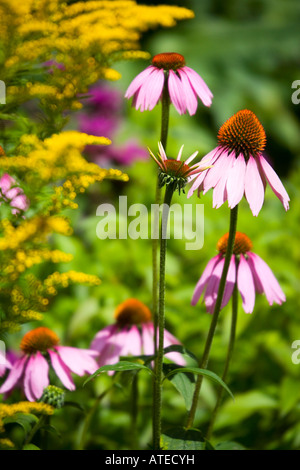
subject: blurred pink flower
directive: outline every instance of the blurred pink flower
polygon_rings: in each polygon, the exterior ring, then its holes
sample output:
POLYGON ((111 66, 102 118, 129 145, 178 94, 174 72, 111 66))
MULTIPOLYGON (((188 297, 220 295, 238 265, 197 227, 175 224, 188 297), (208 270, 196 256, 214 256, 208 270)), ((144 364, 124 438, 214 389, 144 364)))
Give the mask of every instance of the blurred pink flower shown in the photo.
POLYGON ((129 99, 133 97, 132 104, 138 111, 139 107, 142 112, 146 110, 152 110, 158 103, 162 96, 165 80, 168 80, 168 89, 171 103, 174 105, 179 114, 184 114, 188 111, 190 115, 195 115, 198 104, 197 97, 199 97, 205 106, 211 106, 213 95, 204 81, 194 70, 186 66, 184 57, 180 54, 176 53, 161 53, 153 57, 151 65, 133 79, 124 96, 129 99))
POLYGON ((12 208, 12 213, 17 214, 21 211, 26 211, 29 206, 29 202, 25 195, 23 191, 17 184, 15 180, 8 173, 4 173, 0 179, 0 205, 2 204, 3 200, 8 201, 12 208))
POLYGON ((227 200, 231 209, 236 206, 245 194, 253 215, 257 216, 263 206, 266 182, 268 182, 276 196, 280 199, 285 209, 289 210, 289 197, 278 176, 261 153, 265 147, 266 137, 263 127, 255 115, 250 110, 242 110, 226 121, 220 129, 218 135, 219 145, 203 158, 202 162, 213 167, 201 173, 194 182, 189 192, 188 197, 196 190, 204 194, 213 187, 213 207, 218 208, 227 200))
MULTIPOLYGON (((127 356, 154 355, 154 326, 151 320, 151 313, 147 306, 136 299, 132 298, 126 300, 118 306, 115 313, 116 323, 108 326, 98 332, 92 342, 90 348, 99 352, 99 357, 98 362, 99 366, 116 364, 119 361, 121 356, 127 356)), ((172 334, 165 330, 164 337, 164 348, 173 345, 181 344, 172 334)), ((180 354, 176 352, 172 352, 167 355, 171 360, 180 365, 185 365, 185 361, 180 354)))
POLYGON ((82 377, 86 373, 91 374, 96 371, 98 367, 94 358, 97 356, 97 352, 86 349, 82 349, 71 347, 59 346, 59 337, 51 330, 44 327, 40 327, 26 333, 22 339, 20 347, 23 353, 21 357, 13 364, 5 381, 0 388, 0 393, 6 393, 17 387, 21 387, 29 401, 34 401, 39 399, 42 395, 43 391, 49 384, 49 376, 48 378, 49 367, 47 359, 49 358, 52 366, 56 374, 64 386, 71 391, 75 390, 75 385, 70 374, 72 372, 82 377))
MULTIPOLYGON (((234 245, 234 249, 229 268, 221 308, 226 306, 231 296, 236 282, 242 298, 244 313, 252 313, 254 308, 255 300, 255 293, 265 294, 270 306, 274 302, 280 305, 286 300, 285 296, 277 280, 268 265, 256 254, 251 251, 252 247, 252 241, 243 233, 237 231, 234 245)), ((211 259, 208 263, 195 288, 192 299, 192 305, 196 305, 203 293, 206 308, 209 313, 213 313, 217 297, 219 285, 224 265, 224 256, 226 252, 228 240, 228 232, 218 242, 217 247, 219 254, 211 259)))
POLYGON ((93 145, 87 146, 85 150, 91 159, 100 166, 110 166, 112 162, 127 166, 131 164, 136 160, 147 159, 148 156, 146 151, 136 140, 128 140, 125 144, 117 146, 114 142, 116 136, 124 118, 122 114, 123 102, 122 94, 117 90, 100 83, 89 90, 89 96, 84 99, 83 103, 85 107, 83 112, 78 113, 78 121, 80 131, 88 134, 107 137, 112 140, 112 144, 106 147, 93 145))

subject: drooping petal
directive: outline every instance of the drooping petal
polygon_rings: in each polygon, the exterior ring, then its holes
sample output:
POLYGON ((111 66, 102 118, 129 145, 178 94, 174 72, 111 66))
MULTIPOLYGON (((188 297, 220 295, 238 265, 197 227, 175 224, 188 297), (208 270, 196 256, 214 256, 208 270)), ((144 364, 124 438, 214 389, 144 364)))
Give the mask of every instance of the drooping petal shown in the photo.
POLYGON ((261 209, 263 204, 264 198, 264 185, 262 180, 260 174, 256 161, 252 156, 250 156, 247 165, 245 179, 245 195, 248 202, 251 210, 254 216, 257 216, 261 209))
POLYGON ((245 183, 246 165, 244 156, 241 153, 236 159, 229 173, 227 180, 226 186, 228 201, 229 208, 233 208, 239 203, 243 196, 245 187, 245 183))
POLYGON ((67 366, 63 363, 58 354, 58 353, 51 350, 48 350, 49 356, 50 354, 51 363, 56 374, 62 383, 67 389, 72 391, 75 390, 75 385, 73 381, 71 376, 70 371, 67 366))
POLYGON ((209 261, 200 278, 194 290, 194 292, 192 298, 191 305, 196 305, 199 300, 206 285, 216 265, 220 260, 221 259, 221 255, 219 253, 218 255, 214 257, 209 261))
POLYGON ((30 356, 25 369, 24 376, 23 384, 24 388, 24 392, 28 401, 35 401, 35 397, 32 388, 31 378, 34 364, 34 356, 30 356))
POLYGON ((278 282, 273 273, 267 264, 257 254, 253 253, 248 253, 249 259, 249 265, 251 269, 254 278, 255 275, 263 290, 270 305, 272 305, 274 301, 280 305, 286 300, 285 295, 282 290, 278 282))
MULTIPOLYGON (((208 166, 213 165, 216 160, 218 159, 220 151, 219 147, 217 147, 207 154, 200 162, 201 166, 208 166)), ((191 197, 194 191, 198 189, 202 184, 206 176, 210 170, 211 169, 207 169, 200 173, 200 174, 195 180, 188 193, 187 198, 191 197)))
POLYGON ((138 356, 142 354, 142 340, 141 335, 136 325, 132 325, 127 332, 127 334, 125 338, 125 343, 123 347, 122 354, 122 355, 127 356, 128 355, 138 356))
POLYGON ((225 175, 229 172, 225 171, 232 166, 233 161, 234 157, 232 155, 228 155, 227 152, 222 152, 209 170, 205 178, 204 183, 204 189, 203 193, 205 194, 208 190, 215 187, 222 178, 223 180, 225 175))
POLYGON ((146 69, 136 76, 129 86, 125 94, 125 98, 131 98, 140 88, 143 84, 146 78, 153 73, 156 68, 150 65, 146 69))
POLYGON ((184 114, 186 111, 186 105, 184 99, 184 92, 182 83, 173 70, 169 70, 168 86, 171 103, 172 102, 179 114, 184 114))
POLYGON ((142 85, 138 91, 136 95, 136 100, 135 105, 136 109, 140 108, 141 112, 153 109, 159 100, 162 91, 163 85, 164 75, 163 70, 161 70, 154 68, 151 74, 147 77, 142 85))
POLYGON ((224 263, 224 258, 222 257, 216 264, 210 276, 208 281, 207 286, 204 297, 206 308, 209 313, 213 313, 214 310, 217 297, 219 285, 223 269, 224 263))
POLYGON ((49 369, 48 362, 38 350, 36 354, 33 358, 31 366, 30 388, 35 399, 36 400, 42 396, 44 388, 46 388, 49 384, 49 379, 48 375, 49 369))
POLYGON ((71 347, 63 346, 56 346, 55 350, 57 350, 62 361, 71 371, 80 376, 83 376, 86 372, 91 374, 97 370, 98 366, 95 360, 92 356, 98 353, 88 350, 71 347))
POLYGON ((146 355, 153 355, 154 353, 154 328, 153 323, 144 323, 141 325, 142 329, 142 337, 143 353, 146 355))
POLYGON ((289 209, 289 202, 290 198, 282 183, 280 179, 276 173, 271 166, 261 154, 258 157, 260 165, 265 176, 273 191, 282 203, 286 211, 289 209))
POLYGON ((5 381, 0 388, 0 394, 8 392, 13 389, 21 378, 24 372, 26 363, 28 359, 28 356, 23 356, 14 363, 5 381))
MULTIPOLYGON (((167 348, 168 346, 175 345, 179 345, 181 344, 169 331, 165 329, 164 332, 164 348, 167 348)), ((166 354, 166 358, 167 357, 171 360, 177 364, 184 366, 186 362, 180 353, 176 352, 171 352, 166 354)))
POLYGON ((238 288, 242 298, 243 306, 245 313, 252 313, 254 308, 255 300, 255 286, 251 270, 249 264, 242 253, 240 256, 240 262, 239 262, 237 278, 238 288))
POLYGON ((98 332, 94 338, 91 344, 90 349, 98 351, 100 354, 106 345, 108 339, 114 332, 116 328, 115 325, 109 325, 98 332))
POLYGON ((182 69, 186 74, 195 92, 199 97, 205 106, 211 106, 212 102, 213 95, 208 87, 202 78, 192 69, 186 66, 185 65, 182 69))
POLYGON ((103 349, 98 362, 100 366, 110 364, 114 364, 118 362, 121 355, 123 355, 123 351, 127 333, 127 328, 125 327, 118 329, 118 326, 114 333, 109 339, 106 344, 105 348, 103 349))
POLYGON ((213 193, 213 207, 215 208, 219 208, 227 199, 227 192, 226 188, 227 180, 228 176, 235 161, 235 157, 231 154, 232 155, 228 155, 228 161, 226 165, 223 169, 223 174, 214 188, 213 193))
POLYGON ((233 290, 236 282, 236 264, 235 255, 232 255, 230 262, 228 271, 226 281, 223 297, 221 307, 221 309, 225 307, 229 301, 232 295, 233 290))
POLYGON ((179 67, 178 72, 179 73, 182 83, 182 87, 184 91, 184 95, 187 109, 190 115, 194 115, 196 112, 198 104, 197 97, 197 96, 194 90, 191 86, 188 76, 184 68, 180 69, 179 67))

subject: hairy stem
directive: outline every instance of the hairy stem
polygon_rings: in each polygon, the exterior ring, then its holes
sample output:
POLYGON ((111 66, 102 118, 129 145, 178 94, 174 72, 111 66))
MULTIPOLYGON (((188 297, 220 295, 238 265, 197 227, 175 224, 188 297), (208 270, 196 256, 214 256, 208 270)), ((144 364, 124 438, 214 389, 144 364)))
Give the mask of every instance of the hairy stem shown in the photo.
MULTIPOLYGON (((227 275, 233 251, 236 232, 238 212, 238 204, 230 212, 230 224, 228 241, 224 264, 219 286, 216 302, 209 331, 207 337, 203 354, 202 359, 199 364, 199 368, 206 369, 208 364, 210 351, 218 320, 221 309, 221 306, 225 288, 227 275)), ((203 376, 199 375, 197 379, 191 407, 188 416, 186 428, 192 427, 194 422, 200 392, 203 380, 203 376)))

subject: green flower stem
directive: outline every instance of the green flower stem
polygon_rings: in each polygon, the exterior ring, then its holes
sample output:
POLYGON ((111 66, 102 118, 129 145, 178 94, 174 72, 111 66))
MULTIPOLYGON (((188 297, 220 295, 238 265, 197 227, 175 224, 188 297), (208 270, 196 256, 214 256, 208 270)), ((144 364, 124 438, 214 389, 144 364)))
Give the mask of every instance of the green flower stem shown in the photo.
MULTIPOLYGON (((154 354, 156 357, 157 351, 157 337, 158 315, 158 252, 159 240, 156 236, 159 224, 159 214, 158 210, 155 214, 153 224, 154 232, 154 236, 152 239, 152 305, 154 329, 154 354)), ((166 150, 169 125, 169 116, 170 100, 168 88, 168 73, 166 73, 162 96, 161 133, 160 140, 165 150, 166 150)), ((155 200, 155 204, 160 205, 162 197, 158 177, 157 175, 155 200)), ((156 425, 155 421, 156 418, 153 405, 153 436, 156 425)), ((155 380, 153 383, 153 397, 155 394, 155 380)))
POLYGON ((138 373, 135 373, 132 383, 131 405, 131 444, 132 450, 136 450, 137 446, 137 421, 138 413, 139 405, 138 407, 139 399, 138 378, 138 373))
MULTIPOLYGON (((221 309, 221 306, 225 288, 227 275, 233 250, 236 232, 238 212, 238 204, 230 212, 230 225, 228 241, 224 264, 219 286, 218 293, 210 327, 206 341, 202 359, 199 363, 200 368, 206 369, 208 364, 210 351, 218 320, 221 309)), ((189 411, 186 428, 192 427, 194 422, 198 401, 203 379, 203 376, 198 376, 193 397, 191 409, 189 411)))
POLYGON ((33 438, 37 432, 47 421, 48 416, 44 415, 41 415, 39 419, 33 427, 30 432, 26 438, 24 442, 24 446, 30 444, 33 438))
POLYGON ((162 215, 160 234, 160 267, 159 290, 158 321, 158 347, 157 356, 155 360, 154 394, 153 407, 154 424, 153 429, 153 442, 155 451, 160 449, 161 424, 162 390, 163 353, 164 341, 165 315, 165 266, 166 262, 167 234, 167 226, 171 202, 174 191, 173 185, 167 185, 166 189, 162 215))
MULTIPOLYGON (((232 296, 232 314, 230 335, 227 353, 225 364, 222 376, 222 380, 226 383, 227 376, 229 369, 230 362, 233 354, 235 340, 237 319, 238 311, 238 295, 237 282, 235 284, 232 296)), ((218 411, 222 401, 223 393, 223 389, 221 386, 218 391, 217 400, 215 407, 212 413, 207 433, 207 439, 211 439, 210 438, 212 434, 214 425, 218 411)))
MULTIPOLYGON (((154 236, 152 240, 152 268, 153 278, 152 287, 153 291, 152 293, 153 301, 154 333, 154 343, 155 345, 154 352, 155 355, 157 351, 157 336, 158 314, 158 259, 157 255, 158 251, 158 239, 154 236)), ((165 79, 162 96, 161 130, 160 140, 166 152, 168 134, 169 124, 169 120, 170 100, 168 88, 168 72, 166 72, 165 79)), ((155 200, 155 204, 161 204, 161 190, 158 177, 157 176, 156 189, 155 200)), ((154 234, 156 234, 159 222, 159 215, 158 213, 154 220, 154 234)))

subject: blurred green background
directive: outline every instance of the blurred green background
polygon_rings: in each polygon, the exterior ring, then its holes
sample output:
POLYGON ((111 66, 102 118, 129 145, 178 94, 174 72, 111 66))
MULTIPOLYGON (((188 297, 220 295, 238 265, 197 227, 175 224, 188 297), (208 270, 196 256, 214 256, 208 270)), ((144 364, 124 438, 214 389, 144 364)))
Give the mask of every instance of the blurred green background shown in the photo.
MULTIPOLYGON (((246 315, 239 304, 238 333, 228 383, 235 396, 235 402, 226 397, 216 425, 212 442, 235 441, 249 449, 300 449, 300 366, 292 363, 292 341, 300 340, 299 265, 299 239, 300 205, 299 193, 300 121, 300 105, 292 104, 292 81, 300 80, 299 31, 300 3, 296 0, 231 0, 226 2, 218 0, 164 2, 188 7, 195 11, 195 19, 184 22, 171 29, 150 31, 143 38, 142 49, 154 54, 170 51, 184 54, 188 65, 200 74, 214 94, 212 108, 205 108, 200 102, 196 116, 180 116, 171 108, 168 152, 174 158, 183 143, 185 158, 198 149, 200 159, 216 145, 217 131, 224 121, 237 111, 247 108, 255 113, 265 128, 267 139, 266 154, 283 181, 291 199, 290 210, 286 213, 277 197, 267 188, 264 206, 257 218, 253 217, 247 202, 242 200, 237 230, 247 233, 253 242, 253 250, 269 264, 287 297, 286 304, 270 307, 264 296, 257 296, 254 314, 246 315)), ((128 204, 143 203, 149 208, 154 203, 156 170, 154 163, 148 159, 121 168, 131 177, 128 183, 106 181, 91 188, 86 195, 79 197, 79 210, 68 214, 73 219, 74 235, 69 238, 58 236, 52 239, 55 246, 75 255, 72 263, 61 266, 61 270, 75 269, 99 275, 102 281, 101 287, 74 286, 60 293, 43 322, 57 331, 63 343, 81 347, 88 347, 96 332, 113 321, 113 313, 117 304, 129 297, 136 297, 151 307, 151 240, 99 240, 95 234, 99 218, 95 214, 98 205, 106 201, 118 206, 118 196, 128 196, 128 204)), ((212 209, 212 191, 199 200, 195 194, 188 202, 185 195, 175 196, 174 202, 205 205, 204 247, 197 251, 185 251, 185 240, 169 240, 167 257, 166 326, 197 358, 201 356, 211 318, 202 304, 192 307, 190 303, 194 288, 208 260, 216 255, 216 242, 228 230, 229 214, 227 203, 217 210, 212 209)), ((126 449, 131 443, 129 407, 131 391, 129 376, 128 381, 105 397, 93 415, 86 441, 86 448, 126 449)), ((84 411, 73 408, 58 411, 52 421, 61 433, 60 448, 71 448, 74 441, 79 445, 85 414, 94 404, 95 396, 111 384, 111 378, 102 376, 84 388, 79 380, 77 390, 69 397, 72 401, 84 404, 84 411)), ((123 120, 114 141, 121 145, 133 137, 156 153, 160 132, 160 105, 151 112, 140 113, 123 100, 123 120)), ((146 448, 151 439, 151 379, 141 372, 139 383, 138 447, 146 448)), ((212 350, 209 368, 221 376, 229 337, 230 309, 230 304, 222 312, 212 350)), ((186 413, 184 400, 169 382, 164 389, 164 427, 183 424, 186 413)), ((204 431, 215 402, 216 387, 205 381, 195 424, 204 431)), ((142 61, 115 64, 123 78, 110 86, 124 92, 133 78, 149 64, 142 61)), ((54 436, 52 446, 58 446, 54 436)), ((144 1, 138 3, 158 4, 144 1)), ((73 119, 70 128, 77 122, 73 119)))

